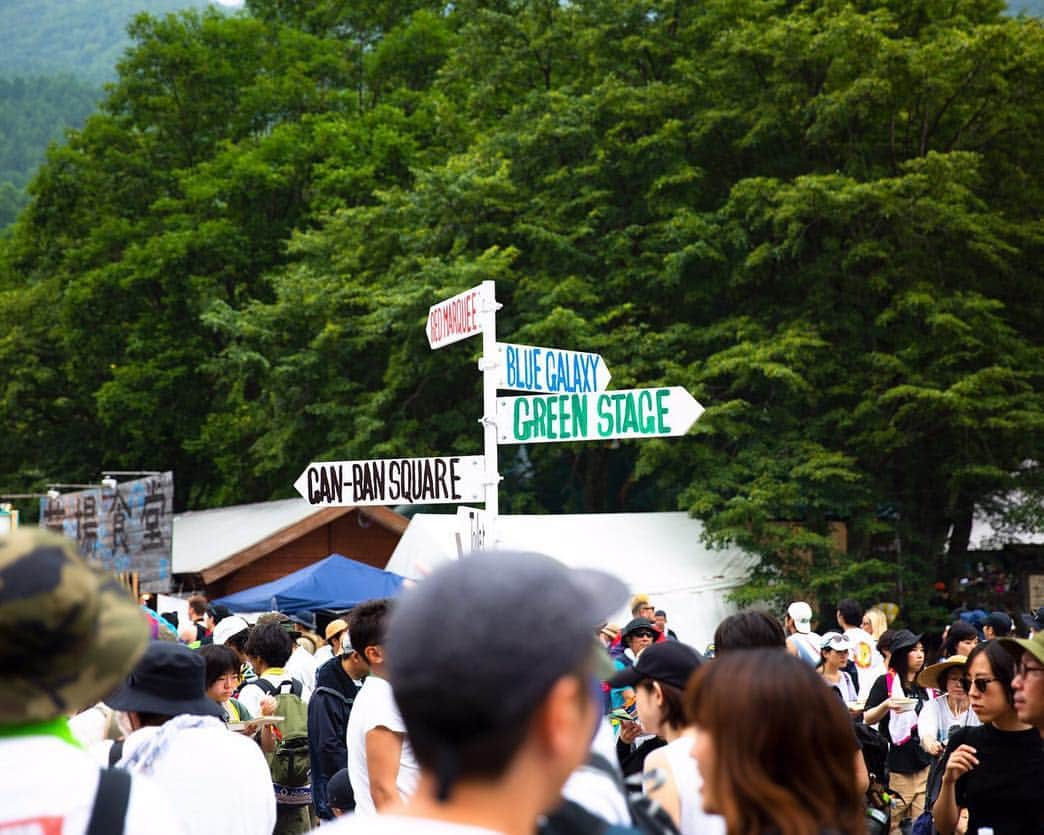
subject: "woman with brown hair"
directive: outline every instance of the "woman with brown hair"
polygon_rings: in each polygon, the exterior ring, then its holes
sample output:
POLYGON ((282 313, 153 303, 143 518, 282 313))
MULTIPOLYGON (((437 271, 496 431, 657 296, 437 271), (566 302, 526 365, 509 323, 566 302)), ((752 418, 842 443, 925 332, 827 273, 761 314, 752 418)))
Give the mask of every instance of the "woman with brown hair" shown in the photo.
POLYGON ((866 831, 862 792, 856 776, 856 761, 862 759, 845 706, 810 666, 793 656, 776 650, 751 650, 729 654, 700 668, 686 691, 686 712, 696 731, 693 752, 703 776, 703 805, 706 811, 724 816, 728 835, 855 835, 866 831))

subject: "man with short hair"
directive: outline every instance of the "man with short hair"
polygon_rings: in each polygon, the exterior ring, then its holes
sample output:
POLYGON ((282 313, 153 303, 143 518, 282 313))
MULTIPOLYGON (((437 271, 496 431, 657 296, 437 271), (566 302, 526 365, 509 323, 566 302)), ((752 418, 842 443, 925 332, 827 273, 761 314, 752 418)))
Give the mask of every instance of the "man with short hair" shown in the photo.
POLYGON ((369 673, 355 699, 347 724, 348 771, 355 796, 357 816, 373 815, 409 797, 416 787, 420 770, 387 677, 387 660, 385 652, 385 638, 393 601, 389 599, 379 599, 361 603, 352 610, 349 626, 350 645, 362 656, 369 668, 369 673))
POLYGON ((655 616, 655 608, 649 599, 648 594, 640 593, 632 597, 630 603, 632 618, 636 618, 641 617, 653 621, 655 616))
POLYGON ((655 615, 653 623, 657 630, 671 640, 678 640, 677 634, 667 626, 667 613, 662 609, 655 610, 655 615))
POLYGON ((1012 688, 1014 692, 1014 705, 1020 722, 1034 725, 1044 739, 1044 631, 1037 631, 1031 639, 1002 638, 999 643, 1018 659, 1016 675, 1012 682, 1012 688))
MULTIPOLYGON (((334 808, 327 802, 327 784, 334 774, 345 768, 347 761, 346 732, 351 711, 360 686, 369 671, 368 666, 362 656, 344 640, 342 654, 325 663, 316 673, 316 686, 308 705, 308 729, 312 782, 313 804, 320 820, 332 820, 335 816, 334 808)), ((343 795, 339 807, 348 812, 355 808, 354 800, 348 803, 343 795)))
POLYGON ((196 631, 196 636, 195 640, 200 641, 206 636, 207 632, 205 621, 208 604, 207 598, 202 595, 193 595, 187 600, 189 618, 196 631))
POLYGON ((854 599, 843 599, 838 603, 836 617, 838 623, 851 645, 850 660, 856 674, 860 699, 865 699, 876 679, 887 672, 884 661, 872 636, 860 627, 864 611, 863 607, 854 599))
POLYGON ((1007 637, 1009 636, 1012 630, 1013 623, 1011 618, 1005 613, 1001 611, 995 611, 982 620, 982 628, 985 640, 990 640, 1007 637))
POLYGON ((37 528, 22 528, 0 537, 0 634, 0 667, 5 673, 0 695, 0 756, 3 778, 0 782, 0 832, 47 832, 81 835, 92 825, 95 831, 121 831, 128 835, 176 835, 182 831, 165 792, 149 778, 103 770, 75 738, 66 717, 102 701, 120 684, 149 644, 148 625, 134 600, 115 578, 86 564, 70 540, 37 528), (116 806, 106 825, 99 817, 107 799, 127 799, 116 806))
POLYGON ((593 630, 626 600, 627 589, 618 579, 597 570, 571 570, 546 556, 499 551, 445 564, 401 597, 389 627, 387 673, 421 769, 416 791, 395 814, 362 819, 345 819, 331 826, 330 833, 449 835, 534 832, 538 818, 560 804, 562 787, 568 777, 586 758, 602 710, 593 630), (541 606, 532 606, 533 589, 540 589, 541 606), (438 624, 438 640, 432 640, 432 624, 438 624))
POLYGON ((786 645, 789 653, 798 657, 815 667, 819 664, 820 656, 820 636, 812 631, 811 626, 813 612, 811 606, 807 602, 795 601, 788 608, 785 619, 784 630, 787 636, 786 645))

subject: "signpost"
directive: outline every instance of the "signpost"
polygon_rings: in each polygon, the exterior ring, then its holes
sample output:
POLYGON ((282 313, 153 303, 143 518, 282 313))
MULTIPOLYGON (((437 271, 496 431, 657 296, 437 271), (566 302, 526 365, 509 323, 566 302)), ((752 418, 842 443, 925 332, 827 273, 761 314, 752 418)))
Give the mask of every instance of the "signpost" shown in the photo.
POLYGON ((683 387, 667 387, 608 391, 611 373, 599 354, 553 348, 496 342, 496 312, 502 307, 496 302, 494 281, 487 281, 430 307, 424 329, 433 350, 482 334, 482 356, 477 366, 483 375, 483 455, 310 463, 293 485, 311 505, 348 506, 484 502, 485 508, 459 507, 457 537, 459 553, 495 548, 499 501, 498 444, 532 443, 677 436, 685 434, 704 409, 683 387), (524 396, 497 398, 497 389, 534 392, 524 396))
POLYGON ((607 387, 611 375, 602 357, 598 354, 551 348, 503 343, 496 343, 498 364, 497 379, 497 388, 552 393, 577 393, 604 391, 607 387))
POLYGON ((382 459, 310 463, 294 483, 295 488, 311 505, 334 506, 383 506, 403 504, 439 504, 481 501, 484 495, 484 456, 449 456, 444 457, 382 459))
POLYGON ((498 399, 498 413, 501 417, 498 427, 498 441, 503 444, 665 437, 684 435, 705 409, 682 387, 664 387, 600 392, 583 394, 532 395, 498 399))

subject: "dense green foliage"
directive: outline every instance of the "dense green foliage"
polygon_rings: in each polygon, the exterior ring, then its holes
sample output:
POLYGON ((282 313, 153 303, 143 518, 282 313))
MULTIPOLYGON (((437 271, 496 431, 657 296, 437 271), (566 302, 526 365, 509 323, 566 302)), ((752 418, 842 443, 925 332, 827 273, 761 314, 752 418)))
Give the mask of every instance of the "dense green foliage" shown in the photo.
POLYGON ((451 7, 417 0, 248 0, 248 14, 230 18, 210 11, 136 22, 135 43, 100 111, 62 148, 52 149, 0 262, 0 422, 0 479, 10 484, 91 478, 102 468, 174 468, 182 507, 282 496, 310 459, 477 452, 481 443, 475 342, 430 352, 422 328, 428 305, 488 278, 497 280, 500 339, 602 352, 618 387, 685 384, 708 408, 694 432, 680 440, 501 448, 502 508, 513 511, 687 509, 705 519, 711 535, 760 550, 766 557, 744 593, 750 597, 889 593, 899 543, 912 586, 960 558, 973 510, 997 504, 1016 487, 1038 497, 1044 456, 1044 309, 1038 303, 1044 247, 1044 30, 1039 21, 1005 18, 1000 0, 710 1, 690 4, 655 0, 466 0, 451 7), (849 525, 849 553, 835 552, 825 532, 834 519, 849 525))
POLYGON ((0 32, 4 33, 4 48, 0 53, 0 76, 16 76, 72 74, 85 83, 97 86, 114 78, 116 61, 130 44, 126 29, 133 17, 143 12, 159 16, 182 9, 207 6, 207 0, 5 0, 0 5, 0 32))
POLYGON ((27 199, 24 189, 39 163, 43 160, 48 144, 52 141, 62 141, 66 128, 78 128, 95 109, 101 96, 101 90, 86 85, 69 76, 60 77, 0 78, 0 231, 10 224, 27 199))

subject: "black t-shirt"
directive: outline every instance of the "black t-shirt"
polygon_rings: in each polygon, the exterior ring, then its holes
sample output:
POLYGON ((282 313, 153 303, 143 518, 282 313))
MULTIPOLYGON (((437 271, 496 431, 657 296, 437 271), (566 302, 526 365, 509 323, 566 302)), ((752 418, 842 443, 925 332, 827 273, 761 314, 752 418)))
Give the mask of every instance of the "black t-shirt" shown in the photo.
POLYGON ((1036 729, 1010 732, 1000 731, 990 724, 977 727, 960 728, 951 732, 945 755, 947 759, 956 746, 966 744, 975 748, 979 765, 958 779, 954 790, 958 806, 969 810, 968 833, 976 832, 981 827, 993 827, 995 835, 1040 835, 1044 830, 1044 805, 1041 801, 1041 790, 1044 779, 1044 742, 1036 729))
MULTIPOLYGON (((890 771, 901 774, 915 774, 931 764, 931 758, 921 746, 917 727, 913 729, 911 737, 901 745, 892 744, 889 729, 891 710, 879 722, 880 732, 890 743, 887 763, 890 771)), ((885 701, 889 696, 886 675, 882 675, 874 682, 867 696, 865 710, 870 710, 885 701)), ((917 698, 915 710, 919 715, 928 698, 926 691, 915 683, 907 683, 905 689, 908 698, 917 698)))

